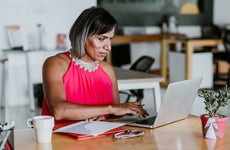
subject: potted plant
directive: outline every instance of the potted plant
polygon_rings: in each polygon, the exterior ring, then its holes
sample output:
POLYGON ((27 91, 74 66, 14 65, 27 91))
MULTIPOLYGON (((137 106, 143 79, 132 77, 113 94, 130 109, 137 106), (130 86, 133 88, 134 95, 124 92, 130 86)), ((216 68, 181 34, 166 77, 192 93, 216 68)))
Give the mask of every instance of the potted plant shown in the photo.
POLYGON ((220 138, 224 137, 224 131, 228 120, 228 116, 226 115, 220 114, 219 110, 220 110, 221 107, 224 107, 228 105, 228 101, 230 100, 230 88, 226 86, 222 89, 220 89, 216 91, 211 89, 203 89, 198 92, 198 96, 202 98, 203 98, 204 103, 205 105, 205 109, 207 113, 200 116, 202 124, 202 126, 203 136, 206 138, 211 138, 213 139, 220 138))

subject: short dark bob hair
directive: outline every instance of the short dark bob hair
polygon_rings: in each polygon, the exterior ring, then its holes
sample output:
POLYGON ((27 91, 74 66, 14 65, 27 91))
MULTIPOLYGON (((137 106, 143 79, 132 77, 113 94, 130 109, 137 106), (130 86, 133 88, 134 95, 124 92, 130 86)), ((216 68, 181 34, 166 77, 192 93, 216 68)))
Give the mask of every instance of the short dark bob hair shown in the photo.
POLYGON ((114 28, 117 28, 118 24, 117 20, 111 15, 108 11, 101 7, 91 7, 89 8, 84 10, 79 16, 72 26, 70 30, 69 38, 71 43, 71 48, 72 54, 79 58, 84 54, 85 54, 85 42, 88 36, 94 35, 96 34, 98 35, 106 33, 110 31, 114 28))

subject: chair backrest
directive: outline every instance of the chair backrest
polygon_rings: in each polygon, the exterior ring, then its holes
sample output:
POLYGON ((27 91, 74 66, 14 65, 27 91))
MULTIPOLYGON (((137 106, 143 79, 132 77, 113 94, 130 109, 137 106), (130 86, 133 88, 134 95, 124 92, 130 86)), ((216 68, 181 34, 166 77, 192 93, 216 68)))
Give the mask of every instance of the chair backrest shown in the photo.
MULTIPOLYGON (((131 65, 130 70, 133 70, 143 72, 149 72, 151 68, 151 67, 155 61, 155 59, 149 56, 144 56, 146 55, 142 56, 139 58, 131 65)), ((142 100, 144 96, 143 91, 143 89, 138 89, 134 90, 130 90, 131 93, 137 97, 137 101, 141 101, 142 100)))
POLYGON ((143 72, 149 72, 153 63, 155 62, 155 59, 149 56, 142 56, 139 58, 131 65, 130 70, 133 70, 143 72))
POLYGON ((226 30, 224 34, 223 41, 224 46, 227 53, 228 52, 230 55, 230 30, 226 30))
POLYGON ((221 28, 217 26, 212 24, 213 25, 203 25, 201 28, 201 30, 202 38, 208 39, 206 38, 211 39, 218 39, 222 38, 222 32, 221 28))

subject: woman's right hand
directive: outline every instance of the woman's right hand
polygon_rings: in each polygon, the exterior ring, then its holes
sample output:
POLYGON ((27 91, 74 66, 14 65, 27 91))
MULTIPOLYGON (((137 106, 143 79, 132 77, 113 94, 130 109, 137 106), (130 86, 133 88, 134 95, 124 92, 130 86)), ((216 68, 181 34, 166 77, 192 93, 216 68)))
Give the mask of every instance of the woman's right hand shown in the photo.
POLYGON ((139 118, 144 118, 149 115, 148 114, 146 110, 144 109, 142 104, 138 102, 130 102, 126 103, 116 104, 111 106, 111 110, 113 115, 118 115, 116 116, 130 114, 134 115, 139 118))

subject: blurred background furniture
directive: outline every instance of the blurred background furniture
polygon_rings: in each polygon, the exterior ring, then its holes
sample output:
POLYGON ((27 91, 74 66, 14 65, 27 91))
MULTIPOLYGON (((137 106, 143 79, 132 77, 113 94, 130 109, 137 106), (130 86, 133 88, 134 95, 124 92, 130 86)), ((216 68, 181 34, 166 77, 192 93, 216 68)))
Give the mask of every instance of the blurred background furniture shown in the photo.
POLYGON ((34 95, 34 85, 43 83, 42 82, 42 67, 44 60, 48 57, 52 55, 54 55, 60 52, 63 52, 63 50, 30 50, 26 51, 16 50, 3 50, 3 55, 8 58, 8 60, 5 67, 6 69, 6 76, 5 80, 6 84, 5 91, 5 99, 7 99, 7 104, 9 107, 14 106, 21 106, 28 105, 31 111, 34 111, 35 105, 36 103, 34 95))
POLYGON ((215 53, 214 54, 213 59, 214 57, 214 62, 216 66, 215 72, 214 75, 214 85, 217 87, 221 86, 230 85, 230 65, 229 67, 230 61, 230 30, 228 29, 229 30, 225 30, 223 38, 224 51, 219 51, 215 53), (219 61, 224 61, 228 63, 228 70, 227 74, 221 74, 219 68, 220 70, 219 61))
POLYGON ((123 65, 128 64, 132 63, 131 62, 130 49, 130 44, 123 44, 119 45, 112 45, 112 49, 111 56, 112 62, 111 62, 113 66, 120 67, 123 65))
MULTIPOLYGON (((142 56, 139 58, 131 65, 130 70, 133 70, 143 72, 149 72, 155 60, 155 59, 149 56, 142 56)), ((131 97, 136 97, 136 101, 138 102, 142 102, 141 101, 144 97, 143 89, 137 89, 133 90, 129 90, 129 92, 123 91, 119 91, 120 94, 124 94, 128 96, 127 97, 125 101, 125 102, 129 102, 131 97)))
POLYGON ((0 58, 1 68, 2 68, 1 71, 1 96, 0 103, 0 107, 4 107, 5 103, 5 87, 6 89, 5 85, 6 87, 5 78, 6 76, 5 63, 8 59, 9 58, 0 58))
MULTIPOLYGON (((206 25, 202 25, 201 28, 201 39, 222 39, 222 29, 218 26, 213 24, 210 24, 206 25)), ((219 45, 215 45, 213 46, 209 46, 199 47, 198 50, 201 51, 205 52, 207 51, 209 52, 213 50, 213 49, 217 49, 217 46, 219 45)))
MULTIPOLYGON (((201 77, 203 78, 200 87, 203 88, 212 88, 213 84, 213 56, 211 51, 207 52, 194 52, 191 57, 191 63, 190 68, 191 72, 190 74, 190 78, 201 77)), ((184 51, 178 52, 174 51, 170 51, 169 54, 169 82, 174 82, 187 79, 186 78, 186 73, 185 75, 186 69, 186 55, 184 51)))
MULTIPOLYGON (((164 41, 168 41, 169 39, 180 38, 184 38, 187 36, 184 34, 179 33, 173 34, 162 34, 156 33, 158 34, 147 34, 129 35, 117 35, 113 37, 112 42, 112 46, 128 44, 137 43, 159 43, 161 44, 160 57, 160 75, 164 77, 165 78, 164 82, 161 82, 162 85, 166 85, 167 83, 167 43, 164 41)), ((111 64, 112 64, 112 55, 113 51, 116 51, 113 48, 112 51, 106 57, 106 61, 111 64)), ((156 51, 156 49, 152 47, 150 53, 154 53, 151 51, 156 51)), ((132 47, 130 50, 130 53, 132 53, 132 47)))
POLYGON ((8 59, 9 58, 0 58, 1 68, 1 91, 0 95, 1 93, 0 100, 0 113, 1 111, 0 119, 0 123, 4 123, 5 121, 5 117, 6 119, 5 114, 6 116, 5 110, 8 109, 7 107, 5 93, 6 86, 6 82, 4 81, 6 81, 5 76, 6 78, 6 73, 5 64, 8 59))
POLYGON ((208 25, 202 25, 201 28, 201 38, 206 39, 218 39, 222 38, 222 30, 219 26, 212 24, 208 25))
MULTIPOLYGON (((152 115, 150 113, 156 111, 154 112, 157 113, 159 111, 161 103, 161 92, 160 83, 164 81, 164 77, 163 77, 159 75, 153 74, 137 71, 127 69, 123 69, 118 67, 114 67, 115 73, 117 78, 118 86, 118 90, 121 91, 133 90, 140 89, 151 90, 151 91, 142 101, 143 104, 148 104, 143 107, 148 111, 150 109, 151 110, 153 109, 154 111, 148 112, 150 114, 148 115, 152 115)), ((124 100, 125 99, 121 99, 122 104, 124 100)))
MULTIPOLYGON (((189 38, 187 39, 162 39, 162 51, 160 52, 163 52, 167 54, 168 49, 168 45, 178 43, 176 42, 180 42, 184 44, 185 60, 185 79, 191 79, 192 75, 193 55, 196 50, 197 47, 205 47, 209 46, 213 47, 222 44, 222 39, 199 39, 189 38)), ((168 61, 168 59, 165 59, 164 61, 166 65, 161 67, 164 73, 163 77, 165 77, 167 74, 168 65, 167 67, 168 61)), ((213 74, 212 72, 211 75, 213 74)), ((203 83, 202 81, 202 83, 201 86, 203 83)), ((212 61, 211 63, 213 63, 212 61)), ((169 75, 170 77, 170 74, 169 75)), ((210 74, 209 75, 210 77, 210 74)))
POLYGON ((35 51, 29 51, 25 53, 26 55, 26 61, 27 71, 29 92, 30 106, 30 110, 33 111, 35 110, 36 99, 36 97, 38 101, 38 105, 41 106, 43 98, 43 93, 42 82, 43 84, 42 77, 42 67, 44 62, 47 58, 56 54, 62 51, 58 50, 49 50, 51 51, 39 50, 37 51, 33 50, 35 51))
POLYGON ((201 37, 192 38, 188 39, 185 40, 185 45, 184 49, 180 52, 171 51, 169 54, 169 81, 172 82, 202 76, 203 78, 201 88, 212 88, 213 86, 213 55, 212 51, 218 47, 220 41, 220 45, 221 43, 222 33, 222 29, 219 27, 213 24, 209 24, 207 25, 203 25, 201 28, 201 37), (188 56, 189 53, 189 58, 188 56), (190 62, 189 60, 190 57, 190 62))
POLYGON ((6 84, 5 93, 6 91, 5 97, 7 100, 7 104, 9 107, 14 106, 21 106, 26 105, 29 103, 28 90, 27 76, 26 63, 26 59, 25 52, 20 50, 3 50, 3 55, 9 59, 5 65, 6 71, 6 84))

